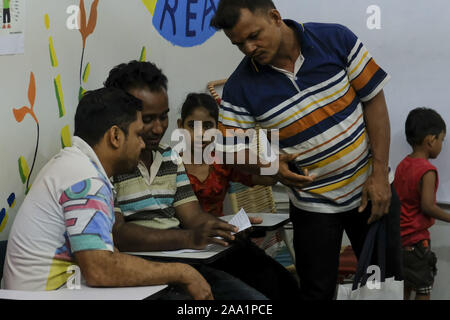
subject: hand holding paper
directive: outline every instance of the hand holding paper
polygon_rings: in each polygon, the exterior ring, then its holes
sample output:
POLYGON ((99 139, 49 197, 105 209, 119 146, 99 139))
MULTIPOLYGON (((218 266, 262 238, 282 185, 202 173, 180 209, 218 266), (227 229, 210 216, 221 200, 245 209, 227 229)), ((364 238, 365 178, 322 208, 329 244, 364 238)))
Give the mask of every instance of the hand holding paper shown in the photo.
POLYGON ((228 223, 237 227, 238 228, 238 232, 240 232, 251 227, 251 223, 248 216, 243 208, 238 212, 233 217, 228 223))

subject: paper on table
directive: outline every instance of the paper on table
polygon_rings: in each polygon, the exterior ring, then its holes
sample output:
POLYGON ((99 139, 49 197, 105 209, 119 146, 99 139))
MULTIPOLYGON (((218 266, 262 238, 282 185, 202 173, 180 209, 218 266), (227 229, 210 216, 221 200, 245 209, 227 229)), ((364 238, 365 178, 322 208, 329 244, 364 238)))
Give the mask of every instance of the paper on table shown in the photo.
POLYGON ((241 210, 233 216, 231 220, 228 223, 238 227, 238 232, 240 232, 252 226, 248 217, 248 216, 243 208, 241 208, 241 210))

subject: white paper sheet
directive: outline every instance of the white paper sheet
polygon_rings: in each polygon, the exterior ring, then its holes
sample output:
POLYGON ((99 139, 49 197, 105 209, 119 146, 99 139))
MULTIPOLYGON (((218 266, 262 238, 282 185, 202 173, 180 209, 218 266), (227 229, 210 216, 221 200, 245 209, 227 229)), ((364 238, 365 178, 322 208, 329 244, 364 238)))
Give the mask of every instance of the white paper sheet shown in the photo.
POLYGON ((240 232, 246 229, 251 227, 251 224, 247 214, 243 208, 241 208, 241 210, 233 216, 231 220, 228 223, 238 227, 238 232, 240 232))

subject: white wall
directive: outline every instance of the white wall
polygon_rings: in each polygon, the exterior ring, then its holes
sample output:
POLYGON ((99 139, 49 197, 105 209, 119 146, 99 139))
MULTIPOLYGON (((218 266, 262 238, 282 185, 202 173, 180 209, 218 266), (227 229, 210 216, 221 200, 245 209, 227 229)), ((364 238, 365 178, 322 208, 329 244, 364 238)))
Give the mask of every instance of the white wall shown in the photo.
MULTIPOLYGON (((393 77, 384 89, 391 119, 391 145, 390 164, 393 171, 404 157, 411 151, 404 134, 404 124, 408 113, 412 108, 425 106, 436 109, 450 126, 450 115, 447 94, 449 85, 448 74, 450 63, 448 59, 450 26, 448 19, 450 12, 450 2, 446 0, 357 0, 314 0, 306 1, 276 0, 279 9, 284 17, 304 22, 326 22, 343 24, 350 28, 363 42, 378 64, 393 77), (380 29, 368 29, 368 21, 373 14, 368 14, 366 9, 375 4, 380 10, 380 29)), ((438 167, 440 184, 437 197, 440 202, 450 203, 450 170, 447 164, 450 156, 450 149, 445 142, 439 159, 431 161, 438 167)))

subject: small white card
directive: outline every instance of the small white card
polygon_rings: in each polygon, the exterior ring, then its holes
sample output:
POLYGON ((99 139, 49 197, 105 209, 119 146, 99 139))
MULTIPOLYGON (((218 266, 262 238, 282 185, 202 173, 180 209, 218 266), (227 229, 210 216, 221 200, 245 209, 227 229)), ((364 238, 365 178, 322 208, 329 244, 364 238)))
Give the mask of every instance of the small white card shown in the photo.
POLYGON ((228 223, 235 226, 239 228, 238 232, 240 232, 252 226, 248 217, 248 216, 243 208, 241 208, 241 210, 233 216, 231 220, 228 223))

